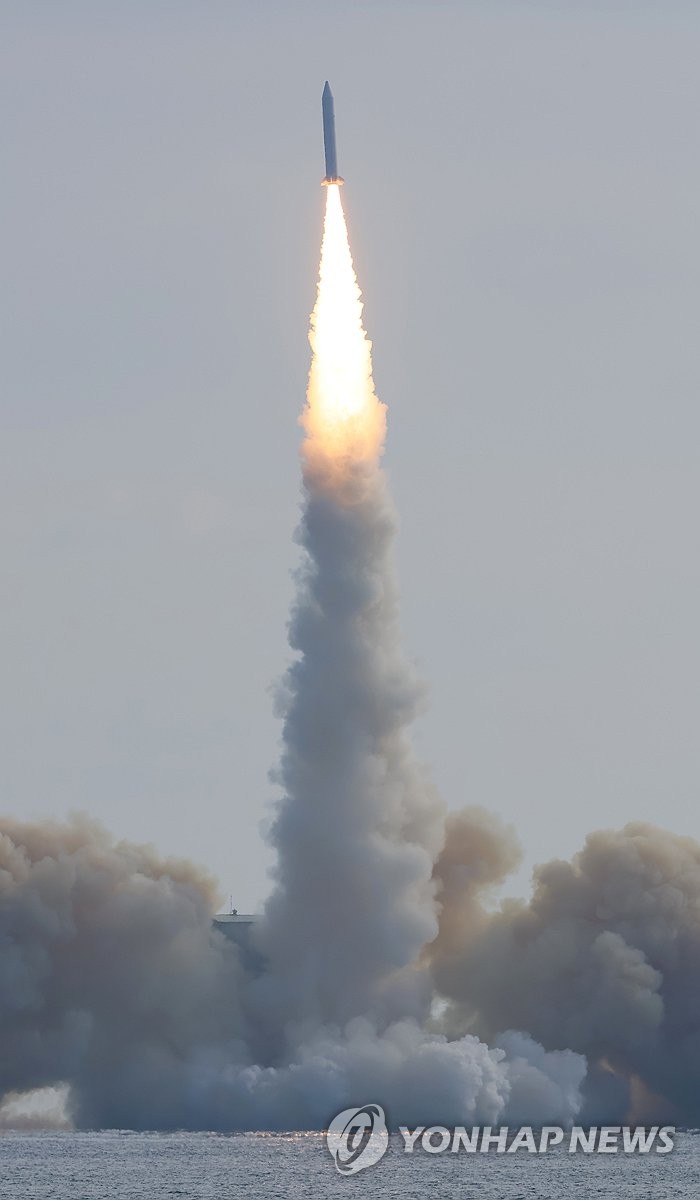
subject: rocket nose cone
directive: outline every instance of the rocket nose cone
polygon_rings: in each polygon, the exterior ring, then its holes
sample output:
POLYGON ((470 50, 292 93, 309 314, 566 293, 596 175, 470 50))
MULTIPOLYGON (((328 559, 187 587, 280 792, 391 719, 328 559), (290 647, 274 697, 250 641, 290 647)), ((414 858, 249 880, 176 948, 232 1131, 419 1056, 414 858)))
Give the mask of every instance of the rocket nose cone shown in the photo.
POLYGON ((323 98, 326 98, 327 96, 331 96, 331 91, 330 86, 328 81, 326 81, 324 86, 323 93, 323 98))

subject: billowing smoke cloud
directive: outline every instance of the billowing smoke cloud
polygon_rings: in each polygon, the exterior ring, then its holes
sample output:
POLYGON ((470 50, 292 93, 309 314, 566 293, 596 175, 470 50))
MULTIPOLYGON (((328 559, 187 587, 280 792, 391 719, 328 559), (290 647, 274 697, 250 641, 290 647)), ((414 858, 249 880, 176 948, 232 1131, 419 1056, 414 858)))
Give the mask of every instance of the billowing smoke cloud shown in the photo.
MULTIPOLYGON (((435 867, 435 884, 443 907, 438 938, 416 962, 391 966, 407 976, 388 1013, 377 968, 378 988, 366 993, 368 1013, 347 1017, 328 980, 308 973, 304 994, 335 1011, 337 1020, 296 1020, 284 1037, 256 1012, 257 988, 286 986, 281 962, 257 980, 244 975, 236 949, 210 927, 214 895, 208 879, 187 864, 160 860, 147 849, 114 842, 93 824, 25 825, 4 820, 0 826, 0 1093, 9 1099, 0 1112, 0 1124, 60 1123, 61 1116, 44 1103, 35 1111, 14 1100, 18 1091, 68 1083, 70 1112, 79 1125, 212 1129, 318 1127, 335 1111, 365 1095, 378 1098, 397 1121, 547 1122, 574 1118, 697 1121, 697 1012, 700 845, 641 824, 593 835, 573 862, 542 867, 531 903, 511 902, 491 911, 490 891, 517 859, 514 837, 486 814, 473 810, 448 818, 446 843, 435 867), (439 992, 452 1000, 440 1034, 435 1020, 399 1015, 401 994, 414 1013, 424 995, 427 954, 439 992), (584 1085, 584 1053, 591 1064, 584 1085), (498 1033, 515 1026, 528 1033, 498 1033)), ((343 911, 315 953, 321 956, 347 934, 343 911)))
POLYGON ((628 1112, 640 1118, 671 1118, 694 1124, 700 1119, 700 1019, 697 1002, 700 991, 700 844, 639 822, 620 830, 594 832, 571 862, 554 861, 537 869, 531 902, 510 902, 491 913, 482 904, 490 886, 500 881, 513 860, 512 836, 484 814, 468 810, 449 820, 447 844, 435 868, 443 905, 440 934, 430 950, 436 984, 453 1001, 446 1021, 453 1035, 465 1028, 493 1039, 501 1028, 524 1028, 546 1048, 569 1047, 587 1056, 591 1065, 588 1089, 592 1105, 619 1119, 628 1112))
MULTIPOLYGON (((574 1053, 549 1055, 523 1035, 502 1049, 490 1049, 470 1035, 453 1042, 438 1033, 429 1034, 411 1017, 389 1021, 361 1015, 341 1025, 309 1023, 279 1056, 266 1028, 256 1028, 245 1008, 260 981, 244 977, 236 948, 210 927, 214 897, 208 879, 187 864, 159 860, 150 850, 114 842, 93 824, 25 825, 3 821, 0 827, 0 1093, 7 1101, 0 1111, 0 1125, 58 1124, 62 1119, 49 1102, 22 1104, 14 1094, 67 1083, 69 1113, 80 1126, 142 1128, 320 1128, 338 1110, 367 1093, 384 1102, 395 1120, 495 1121, 506 1112, 527 1110, 543 1120, 572 1118, 576 1110, 585 1063, 574 1053), (267 1053, 253 1057, 268 1036, 267 1053)), ((331 986, 307 983, 307 995, 322 992, 321 1006, 331 986)))
POLYGON ((187 1097, 195 1063, 215 1045, 218 1052, 237 1037, 242 1026, 237 999, 240 977, 237 959, 220 935, 211 932, 211 912, 216 898, 208 878, 187 863, 159 860, 149 849, 114 843, 100 828, 81 820, 65 826, 22 824, 3 819, 0 825, 0 1094, 70 1082, 73 1114, 81 1124, 144 1126, 187 1123, 187 1097))

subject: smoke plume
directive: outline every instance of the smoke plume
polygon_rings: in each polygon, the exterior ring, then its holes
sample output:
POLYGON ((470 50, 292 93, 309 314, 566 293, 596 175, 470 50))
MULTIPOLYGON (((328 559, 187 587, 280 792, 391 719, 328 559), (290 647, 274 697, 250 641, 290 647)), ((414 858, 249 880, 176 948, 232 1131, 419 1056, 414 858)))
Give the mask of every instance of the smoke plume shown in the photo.
POLYGON ((211 913, 216 897, 208 878, 189 864, 160 860, 146 848, 114 843, 99 827, 81 820, 62 826, 17 823, 4 819, 0 824, 0 1094, 70 1083, 70 1107, 79 1124, 140 1127, 187 1123, 182 1101, 188 1086, 186 1074, 208 1046, 224 1047, 240 1027, 237 999, 240 976, 237 960, 220 935, 211 932, 211 913))
POLYGON ((68 1114, 81 1127, 232 1129, 239 1128, 320 1128, 334 1112, 368 1090, 383 1099, 396 1118, 417 1121, 429 1111, 446 1119, 496 1120, 513 1093, 521 1096, 524 1079, 544 1118, 574 1112, 583 1068, 577 1055, 547 1055, 525 1037, 506 1070, 503 1050, 490 1050, 470 1035, 452 1044, 441 1034, 426 1034, 414 1018, 395 1020, 382 1026, 364 1015, 338 1025, 311 1024, 279 1057, 266 1030, 268 1053, 255 1059, 252 1046, 265 1040, 244 1010, 257 981, 245 977, 236 948, 210 926, 215 897, 208 879, 186 863, 159 860, 149 849, 114 842, 100 828, 80 820, 65 826, 20 824, 4 820, 0 827, 0 1093, 5 1099, 0 1124, 60 1123, 61 1115, 18 1101, 17 1093, 68 1085, 68 1114))
POLYGON ((576 860, 541 868, 532 902, 494 907, 492 895, 519 859, 515 835, 476 809, 449 816, 411 749, 407 730, 422 700, 422 688, 402 653, 393 558, 394 517, 381 466, 386 414, 374 391, 371 358, 337 184, 328 187, 318 295, 311 323, 312 359, 304 427, 301 559, 289 638, 294 657, 281 689, 282 754, 275 778, 281 793, 270 835, 277 855, 273 890, 255 934, 255 955, 244 956, 211 925, 216 899, 210 880, 194 867, 112 839, 95 825, 79 820, 63 826, 0 822, 0 1099, 0 1123, 10 1121, 22 1094, 35 1089, 64 1088, 71 1118, 83 1127, 230 1129, 321 1128, 343 1107, 377 1101, 395 1123, 568 1123, 581 1114, 594 1118, 631 1105, 694 1111, 692 1080, 700 1052, 692 1001, 699 969, 700 847, 642 826, 592 836, 576 860))
POLYGON ((447 843, 435 867, 443 906, 439 936, 429 950, 437 988, 452 1001, 446 1021, 453 1036, 465 1027, 489 1039, 501 1028, 524 1028, 548 1049, 567 1046, 588 1057, 591 1094, 611 1115, 696 1123, 700 1117, 697 1083, 700 1073, 700 1024, 696 1007, 700 976, 700 844, 639 822, 620 830, 594 832, 571 862, 553 861, 537 869, 531 902, 509 902, 490 912, 483 906, 489 887, 501 880, 512 859, 512 835, 483 813, 468 811, 449 819, 447 843))

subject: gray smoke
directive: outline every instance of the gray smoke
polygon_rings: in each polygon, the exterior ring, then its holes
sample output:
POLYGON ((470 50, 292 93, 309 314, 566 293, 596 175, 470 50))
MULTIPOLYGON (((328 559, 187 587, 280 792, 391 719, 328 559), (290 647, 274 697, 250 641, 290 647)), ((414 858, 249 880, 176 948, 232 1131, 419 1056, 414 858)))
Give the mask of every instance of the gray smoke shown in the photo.
MULTIPOLYGON (((519 1106, 528 1094, 542 1119, 574 1116, 584 1066, 578 1055, 547 1055, 529 1039, 522 1038, 506 1064, 503 1049, 491 1050, 469 1035, 453 1043, 408 1018, 383 1024, 361 1015, 340 1026, 329 1024, 309 1028, 274 1062, 273 1037, 266 1058, 254 1059, 252 1047, 263 1038, 245 1011, 259 982, 244 976, 235 947, 210 928, 214 897, 209 880, 186 863, 159 860, 150 850, 112 841, 100 828, 80 820, 66 826, 20 824, 3 820, 0 835, 0 1092, 6 1101, 0 1122, 25 1125, 36 1120, 16 1099, 19 1092, 68 1084, 70 1116, 82 1127, 171 1128, 319 1128, 334 1112, 368 1092, 384 1101, 396 1120, 453 1119, 496 1121, 508 1107, 511 1093, 519 1106)), ((54 1124, 61 1116, 43 1117, 54 1124)))
POLYGON ((79 819, 68 825, 22 824, 5 819, 0 824, 0 1091, 1 1095, 68 1082, 72 1114, 81 1125, 139 1126, 188 1124, 187 1095, 192 1068, 199 1058, 234 1042, 242 1026, 237 998, 241 976, 237 961, 222 937, 210 930, 215 894, 208 878, 188 863, 160 860, 146 848, 114 843, 97 825, 79 819))
MULTIPOLYGON (((314 927, 311 948, 287 925, 288 934, 298 939, 298 955, 275 956, 257 979, 244 973, 236 949, 210 927, 215 898, 209 879, 188 864, 161 860, 148 849, 115 842, 91 822, 75 821, 67 826, 0 823, 0 1064, 1 1124, 60 1123, 61 1114, 16 1099, 30 1089, 68 1085, 70 1116, 81 1126, 144 1128, 318 1128, 336 1111, 368 1095, 384 1103, 394 1121, 480 1123, 639 1119, 697 1121, 698 1023, 694 1001, 700 961, 700 845, 645 825, 594 834, 576 859, 539 868, 533 900, 493 906, 491 894, 519 856, 513 833, 476 809, 447 818, 445 843, 433 869, 441 921, 437 939, 412 958, 396 954, 390 935, 375 942, 361 991, 346 989, 342 948, 344 938, 359 961, 367 909, 341 906, 314 837, 309 840, 309 887, 321 903, 327 886, 333 919, 314 927), (450 1008, 440 1020, 429 1014, 428 968, 450 1008), (278 1025, 270 996, 287 997, 289 1021, 278 1025), (298 961, 303 982, 289 979, 298 961), (331 975, 340 960, 337 990, 331 975)), ((381 880, 387 924, 396 906, 398 929, 411 928, 402 908, 424 876, 398 872, 381 880)), ((271 954, 275 948, 281 879, 267 915, 265 939, 271 954)), ((352 862, 361 862, 363 841, 358 828, 352 862)))
POLYGON ((284 792, 271 837, 277 850, 276 888, 267 905, 261 942, 270 966, 267 989, 276 1024, 342 1022, 356 1016, 425 1017, 430 1000, 429 978, 416 965, 422 947, 437 935, 432 867, 443 840, 443 807, 432 786, 414 760, 406 734, 423 692, 400 650, 396 589, 391 560, 393 518, 379 468, 359 464, 345 485, 342 502, 315 482, 309 486, 300 534, 304 555, 289 640, 298 657, 288 673, 282 702, 285 712, 282 760, 277 778, 284 792))
POLYGON ((454 1037, 464 1028, 491 1039, 503 1028, 524 1028, 550 1051, 565 1046, 587 1056, 590 1066, 587 1090, 589 1108, 619 1118, 667 1119, 696 1124, 700 1118, 700 1018, 697 1005, 700 983, 700 844, 639 822, 620 830, 594 832, 571 862, 554 861, 537 869, 531 902, 509 902, 488 912, 488 889, 501 880, 514 861, 513 835, 483 813, 468 810, 449 819, 447 844, 435 868, 443 906, 440 933, 430 952, 437 988, 452 1002, 445 1023, 454 1037))
POLYGON ((0 1091, 2 1095, 66 1083, 72 1117, 81 1126, 235 1129, 323 1127, 337 1110, 371 1098, 385 1105, 392 1121, 490 1123, 528 1115, 533 1121, 572 1121, 580 1106, 585 1060, 565 1047, 550 1055, 527 1034, 501 1036, 491 1048, 469 1032, 449 1039, 432 1018, 433 984, 425 948, 438 934, 435 863, 446 838, 443 807, 411 752, 406 733, 422 692, 401 654, 391 553, 393 518, 379 469, 363 466, 347 479, 340 497, 309 476, 301 536, 304 556, 290 638, 297 655, 286 680, 283 752, 278 778, 283 790, 272 835, 278 853, 277 880, 258 933, 263 970, 246 972, 236 949, 210 927, 216 898, 206 877, 185 863, 163 862, 146 849, 116 843, 90 823, 60 827, 3 823, 0 843, 0 1091))

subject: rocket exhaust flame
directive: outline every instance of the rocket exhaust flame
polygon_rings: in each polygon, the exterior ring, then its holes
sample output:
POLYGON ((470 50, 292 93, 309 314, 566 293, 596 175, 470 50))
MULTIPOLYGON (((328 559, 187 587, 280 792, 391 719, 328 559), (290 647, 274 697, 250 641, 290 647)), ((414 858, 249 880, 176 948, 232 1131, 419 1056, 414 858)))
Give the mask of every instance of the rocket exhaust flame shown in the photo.
POLYGON ((386 426, 385 409, 376 396, 372 377, 371 344, 362 326, 362 300, 353 265, 338 184, 329 184, 326 194, 326 207, 317 298, 312 315, 309 338, 313 353, 306 407, 301 420, 307 435, 302 452, 308 471, 315 478, 325 475, 337 480, 348 476, 360 464, 370 465, 378 460, 383 448, 386 426))

